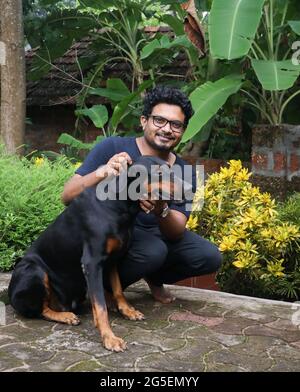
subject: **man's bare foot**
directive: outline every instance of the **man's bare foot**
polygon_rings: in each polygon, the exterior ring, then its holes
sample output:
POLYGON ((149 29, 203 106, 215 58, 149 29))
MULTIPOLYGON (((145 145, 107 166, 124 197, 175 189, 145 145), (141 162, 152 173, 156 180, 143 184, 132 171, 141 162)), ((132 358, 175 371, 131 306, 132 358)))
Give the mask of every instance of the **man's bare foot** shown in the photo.
POLYGON ((151 291, 151 293, 154 299, 164 304, 168 304, 172 302, 177 298, 169 292, 169 290, 165 289, 163 285, 161 286, 156 286, 146 280, 147 283, 151 291))

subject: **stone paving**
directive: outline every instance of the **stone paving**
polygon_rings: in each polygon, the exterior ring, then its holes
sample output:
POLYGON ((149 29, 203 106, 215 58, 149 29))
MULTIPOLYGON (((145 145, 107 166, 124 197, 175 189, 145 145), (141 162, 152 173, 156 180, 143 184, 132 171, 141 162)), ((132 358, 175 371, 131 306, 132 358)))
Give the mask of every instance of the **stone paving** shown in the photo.
MULTIPOLYGON (((101 345, 97 330, 93 326, 89 306, 81 316, 82 324, 73 327, 49 322, 41 319, 28 320, 16 315, 10 306, 6 305, 6 325, 0 326, 0 371, 27 372, 53 371, 74 372, 84 371, 93 372, 135 372, 146 371, 163 372, 167 371, 174 372, 184 371, 191 372, 250 372, 300 371, 300 305, 240 296, 219 292, 175 286, 168 286, 178 299, 170 305, 163 305, 153 300, 146 285, 141 282, 130 287, 126 292, 126 296, 133 305, 145 314, 146 321, 133 321, 125 320, 116 312, 110 312, 110 320, 114 332, 128 342, 128 349, 123 353, 113 353, 106 350, 101 345)), ((7 285, 7 279, 2 276, 2 286, 7 285)))

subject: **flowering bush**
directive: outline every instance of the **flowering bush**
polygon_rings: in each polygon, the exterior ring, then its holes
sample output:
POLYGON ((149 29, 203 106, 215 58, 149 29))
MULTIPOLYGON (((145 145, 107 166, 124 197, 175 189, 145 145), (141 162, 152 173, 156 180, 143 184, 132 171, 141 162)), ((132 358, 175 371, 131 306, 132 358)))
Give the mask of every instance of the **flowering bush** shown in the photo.
MULTIPOLYGON (((235 293, 273 298, 288 299, 298 299, 300 292, 300 229, 297 225, 281 221, 278 217, 278 208, 275 202, 268 193, 261 193, 259 189, 250 183, 249 178, 251 174, 242 165, 240 161, 231 160, 228 167, 221 168, 220 172, 210 175, 206 183, 204 191, 204 208, 200 211, 193 211, 188 222, 187 227, 216 243, 223 254, 224 261, 217 277, 221 289, 235 293)), ((194 204, 198 201, 199 195, 195 194, 194 204)))
POLYGON ((6 155, 0 144, 0 270, 10 270, 13 266, 16 260, 23 255, 26 250, 42 231, 49 225, 64 208, 60 198, 61 193, 65 182, 74 174, 75 168, 66 158, 61 157, 53 162, 45 158, 33 158, 30 160, 12 155, 6 155))

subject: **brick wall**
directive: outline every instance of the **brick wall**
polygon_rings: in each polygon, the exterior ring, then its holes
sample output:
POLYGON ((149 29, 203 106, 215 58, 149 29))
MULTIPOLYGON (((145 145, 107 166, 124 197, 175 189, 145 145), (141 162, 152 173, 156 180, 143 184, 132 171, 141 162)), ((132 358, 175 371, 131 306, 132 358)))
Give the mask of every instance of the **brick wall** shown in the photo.
POLYGON ((258 126, 253 129, 252 144, 252 162, 253 182, 260 186, 263 191, 271 192, 274 196, 278 196, 279 199, 284 199, 288 191, 300 191, 300 126, 285 125, 271 126, 264 125, 258 126))
MULTIPOLYGON (((63 145, 56 142, 62 133, 66 133, 73 135, 75 127, 76 117, 74 113, 75 107, 71 105, 58 105, 56 106, 47 106, 43 107, 33 106, 27 108, 27 117, 29 117, 32 123, 26 126, 25 139, 25 143, 27 146, 27 153, 36 150, 43 151, 48 150, 58 152, 62 149, 63 145)), ((80 136, 75 137, 82 140, 85 142, 92 142, 100 135, 100 131, 89 121, 85 126, 82 122, 81 126, 82 132, 80 136)))

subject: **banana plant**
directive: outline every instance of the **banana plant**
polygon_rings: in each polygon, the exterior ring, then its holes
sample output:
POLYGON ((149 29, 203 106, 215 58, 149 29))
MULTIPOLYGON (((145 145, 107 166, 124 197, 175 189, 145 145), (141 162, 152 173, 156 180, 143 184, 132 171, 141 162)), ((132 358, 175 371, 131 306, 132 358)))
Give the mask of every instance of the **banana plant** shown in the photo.
MULTIPOLYGON (((202 142, 209 139, 213 124, 213 120, 218 111, 222 108, 230 96, 234 94, 241 88, 243 81, 242 76, 229 73, 225 73, 217 79, 216 74, 217 67, 210 53, 206 53, 206 46, 204 28, 207 14, 210 8, 210 1, 198 0, 181 1, 180 4, 171 0, 163 0, 164 4, 169 4, 173 14, 165 15, 162 19, 172 27, 176 35, 172 43, 174 45, 178 42, 185 43, 182 47, 184 48, 189 59, 193 72, 191 79, 195 79, 184 89, 188 92, 194 110, 194 114, 190 120, 188 127, 183 135, 179 149, 187 142, 202 142)), ((163 49, 162 44, 158 42, 148 44, 144 49, 148 56, 155 51, 159 54, 163 49)))
POLYGON ((64 133, 58 138, 58 143, 65 144, 76 149, 85 149, 90 150, 96 143, 100 142, 103 138, 116 135, 119 125, 126 123, 126 117, 132 117, 138 106, 140 106, 141 96, 145 89, 149 88, 153 82, 152 80, 145 81, 133 92, 131 92, 121 79, 108 79, 106 88, 90 88, 89 94, 104 97, 110 100, 114 111, 109 119, 107 107, 103 105, 94 105, 89 108, 85 107, 85 108, 76 110, 75 113, 78 117, 88 117, 93 123, 95 127, 102 131, 102 135, 99 135, 93 143, 85 143, 68 134, 64 133))
POLYGON ((242 90, 246 97, 246 103, 254 107, 260 114, 262 120, 274 124, 282 123, 284 111, 288 104, 296 95, 300 94, 300 89, 295 88, 291 91, 300 74, 300 64, 295 64, 292 60, 292 41, 300 31, 300 20, 289 20, 290 15, 300 18, 299 11, 294 9, 298 2, 291 0, 233 0, 213 0, 212 6, 209 18, 209 37, 211 54, 216 58, 223 60, 231 60, 243 58, 248 61, 255 78, 249 78, 246 87, 242 90))
POLYGON ((182 143, 186 142, 195 136, 203 127, 218 111, 225 103, 229 97, 240 89, 243 81, 241 76, 237 75, 231 75, 214 82, 207 82, 197 88, 191 93, 190 98, 193 108, 195 113, 190 120, 187 128, 182 138, 182 143))

